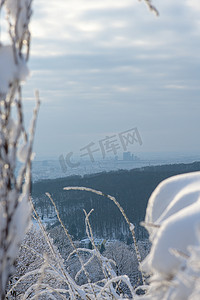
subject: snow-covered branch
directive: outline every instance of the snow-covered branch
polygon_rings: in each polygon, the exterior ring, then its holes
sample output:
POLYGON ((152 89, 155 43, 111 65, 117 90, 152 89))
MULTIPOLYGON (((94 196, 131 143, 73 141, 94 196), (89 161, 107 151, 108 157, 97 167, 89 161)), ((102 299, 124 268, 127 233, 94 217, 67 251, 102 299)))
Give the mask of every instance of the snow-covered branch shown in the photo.
POLYGON ((10 39, 10 44, 5 44, 0 39, 0 299, 3 299, 5 295, 5 290, 9 276, 14 270, 13 266, 17 255, 20 244, 23 239, 25 233, 30 219, 31 207, 29 203, 29 198, 31 182, 31 167, 33 140, 37 115, 39 107, 39 97, 37 94, 37 105, 33 117, 30 133, 24 127, 22 100, 21 83, 26 80, 29 73, 27 63, 29 55, 30 41, 29 23, 32 12, 31 7, 32 0, 7 0, 0 3, 0 9, 5 9, 5 14, 1 14, 6 16, 8 30, 7 34, 10 39), (16 172, 20 161, 21 167, 21 172, 16 172))

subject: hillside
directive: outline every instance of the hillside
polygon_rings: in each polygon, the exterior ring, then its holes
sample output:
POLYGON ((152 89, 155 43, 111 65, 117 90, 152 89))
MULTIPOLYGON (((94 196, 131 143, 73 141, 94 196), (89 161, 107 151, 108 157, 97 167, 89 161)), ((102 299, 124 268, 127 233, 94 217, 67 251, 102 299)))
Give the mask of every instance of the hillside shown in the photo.
POLYGON ((88 212, 94 207, 94 211, 91 216, 91 223, 95 236, 99 237, 120 239, 129 242, 129 232, 118 209, 112 202, 105 198, 96 195, 81 191, 64 191, 63 188, 67 186, 81 186, 90 187, 101 191, 105 194, 109 194, 116 197, 119 202, 132 223, 136 224, 136 234, 138 239, 142 239, 146 237, 147 233, 139 224, 144 218, 147 202, 151 194, 157 185, 163 180, 171 176, 183 173, 191 172, 200 170, 200 162, 195 162, 191 164, 179 164, 156 166, 148 167, 137 169, 133 169, 129 171, 125 170, 121 170, 112 172, 106 172, 84 176, 74 176, 51 180, 43 180, 32 185, 32 196, 34 200, 36 208, 42 218, 46 222, 51 220, 51 224, 56 224, 55 217, 55 213, 54 209, 44 192, 49 192, 52 196, 60 213, 61 219, 72 235, 77 239, 81 239, 86 235, 85 228, 83 208, 88 212))

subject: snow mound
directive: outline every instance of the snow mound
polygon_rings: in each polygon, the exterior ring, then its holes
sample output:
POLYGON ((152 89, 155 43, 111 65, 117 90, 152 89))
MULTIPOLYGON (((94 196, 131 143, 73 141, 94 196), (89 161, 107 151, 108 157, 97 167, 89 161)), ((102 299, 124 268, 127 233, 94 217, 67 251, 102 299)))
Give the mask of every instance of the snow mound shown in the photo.
POLYGON ((198 181, 193 184, 186 186, 186 188, 184 188, 178 193, 177 194, 167 207, 160 217, 157 220, 157 224, 160 224, 166 219, 175 213, 178 212, 182 209, 196 202, 200 197, 200 181, 198 181))
POLYGON ((147 208, 145 222, 150 235, 150 239, 152 243, 152 247, 149 254, 142 263, 142 270, 148 274, 151 275, 149 289, 143 299, 159 299, 163 298, 168 300, 200 299, 200 289, 198 288, 200 281, 200 189, 200 172, 195 172, 172 177, 160 183, 151 196, 147 208))
POLYGON ((190 184, 200 180, 200 172, 193 172, 191 173, 183 174, 171 177, 161 182, 152 194, 149 200, 148 205, 146 212, 145 222, 148 223, 156 223, 158 219, 177 194, 184 188, 190 184))
POLYGON ((196 235, 195 229, 197 225, 200 220, 200 197, 199 200, 176 213, 171 216, 162 223, 154 239, 151 251, 147 258, 143 263, 144 270, 148 272, 156 271, 162 274, 164 277, 169 278, 175 274, 179 268, 181 264, 180 259, 173 254, 170 250, 174 249, 188 256, 189 254, 188 249, 187 249, 189 245, 198 245, 198 239, 196 235))

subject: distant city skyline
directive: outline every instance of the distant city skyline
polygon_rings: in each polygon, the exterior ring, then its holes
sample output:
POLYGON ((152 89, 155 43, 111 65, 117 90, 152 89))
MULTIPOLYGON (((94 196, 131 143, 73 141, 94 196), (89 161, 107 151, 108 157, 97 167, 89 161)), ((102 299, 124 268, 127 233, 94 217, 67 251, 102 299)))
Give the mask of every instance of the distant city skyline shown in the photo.
POLYGON ((122 153, 118 160, 111 156, 105 159, 99 159, 96 156, 94 161, 89 160, 85 158, 80 160, 78 156, 74 156, 74 163, 80 162, 78 165, 69 165, 65 159, 65 155, 63 155, 63 159, 61 161, 56 157, 51 158, 35 159, 32 165, 32 179, 34 182, 39 180, 46 179, 50 179, 63 177, 75 175, 80 175, 93 174, 101 172, 123 170, 121 169, 129 170, 137 168, 143 168, 147 166, 165 165, 178 164, 192 164, 197 161, 199 165, 200 158, 200 154, 191 156, 182 154, 176 155, 169 153, 152 153, 141 153, 141 152, 136 155, 139 159, 129 160, 123 160, 123 155, 122 153))
POLYGON ((143 142, 142 146, 136 144, 130 151, 140 151, 144 152, 157 151, 197 152, 200 148, 199 129, 199 120, 200 103, 199 98, 200 86, 199 82, 200 70, 199 50, 200 46, 200 28, 199 24, 200 4, 198 0, 152 1, 160 13, 159 18, 150 12, 144 2, 130 0, 116 1, 107 0, 97 1, 86 0, 66 1, 62 0, 52 1, 37 0, 33 2, 34 6, 34 12, 32 20, 32 45, 30 65, 32 75, 25 85, 23 90, 26 123, 30 122, 31 112, 34 106, 34 89, 39 89, 42 102, 37 127, 34 149, 36 156, 57 157, 62 153, 66 154, 70 152, 78 153, 81 148, 92 142, 96 143, 100 140, 131 128, 137 127, 139 131, 143 142))

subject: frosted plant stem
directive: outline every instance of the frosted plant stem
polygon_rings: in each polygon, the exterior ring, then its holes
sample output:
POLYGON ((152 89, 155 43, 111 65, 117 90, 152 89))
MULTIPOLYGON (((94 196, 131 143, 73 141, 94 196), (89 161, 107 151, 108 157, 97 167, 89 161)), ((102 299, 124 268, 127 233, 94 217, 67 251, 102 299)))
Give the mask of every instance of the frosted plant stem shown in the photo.
MULTIPOLYGON (((91 283, 91 278, 90 280, 89 274, 85 268, 84 265, 82 258, 80 256, 78 251, 77 250, 76 246, 74 244, 68 231, 64 225, 60 217, 59 212, 57 209, 57 208, 54 201, 53 200, 50 194, 48 193, 45 194, 48 196, 52 203, 54 207, 59 221, 61 225, 64 230, 64 231, 70 242, 76 253, 78 257, 84 272, 87 278, 88 282, 90 286, 93 291, 93 292, 95 296, 95 292, 91 283)), ((96 300, 96 295, 95 298, 96 300)))
POLYGON ((135 235, 134 227, 132 223, 130 222, 123 209, 118 202, 115 197, 105 194, 100 191, 95 190, 95 189, 84 187, 66 187, 63 189, 68 191, 71 190, 75 190, 91 192, 101 196, 103 196, 114 202, 114 203, 118 208, 122 214, 128 225, 132 235, 134 243, 136 253, 137 257, 138 263, 140 267, 141 273, 143 286, 145 283, 145 281, 141 266, 141 256, 139 252, 135 235))
POLYGON ((74 283, 73 280, 65 270, 64 270, 59 261, 59 258, 58 260, 52 244, 41 221, 34 207, 32 201, 32 207, 37 219, 38 223, 47 242, 53 255, 56 259, 58 262, 60 268, 65 279, 69 286, 71 291, 74 296, 76 295, 76 292, 75 292, 73 287, 77 288, 76 287, 75 281, 74 283))
MULTIPOLYGON (((155 13, 156 16, 159 16, 159 12, 155 6, 153 5, 151 0, 143 0, 147 5, 150 10, 155 13)), ((140 1, 142 0, 138 0, 140 1)))

